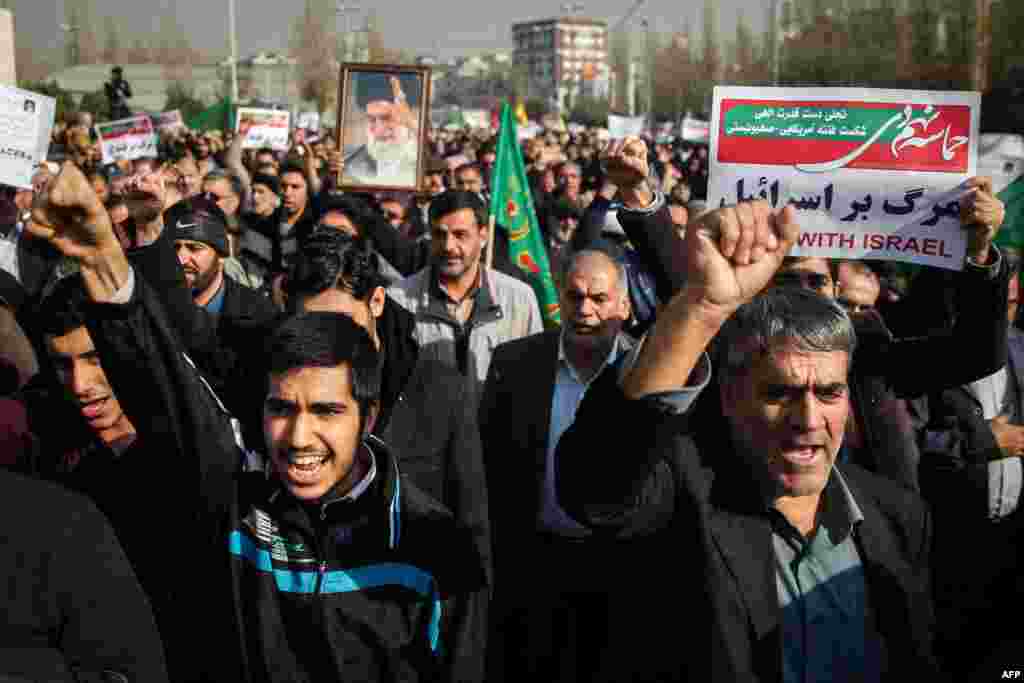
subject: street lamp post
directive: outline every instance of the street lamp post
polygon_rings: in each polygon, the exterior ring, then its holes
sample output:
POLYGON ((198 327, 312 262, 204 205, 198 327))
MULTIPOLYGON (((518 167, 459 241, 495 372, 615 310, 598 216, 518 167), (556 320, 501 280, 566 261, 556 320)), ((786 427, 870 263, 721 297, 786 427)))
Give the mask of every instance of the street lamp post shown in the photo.
POLYGON ((652 130, 654 129, 653 104, 653 90, 654 86, 651 35, 650 23, 647 18, 641 18, 641 25, 645 31, 646 65, 646 79, 647 83, 646 102, 647 115, 649 118, 649 124, 652 130))
POLYGON ((228 0, 229 30, 230 54, 231 92, 232 104, 237 104, 239 95, 238 90, 238 77, 237 68, 238 56, 235 5, 235 0, 228 0))
POLYGON ((68 67, 77 65, 78 61, 78 47, 76 34, 81 30, 79 26, 71 24, 60 24, 61 31, 64 32, 67 43, 66 54, 66 59, 68 67))
POLYGON ((349 61, 350 55, 349 45, 350 39, 350 16, 361 11, 361 6, 351 3, 339 2, 336 9, 336 14, 343 17, 344 25, 342 57, 341 61, 349 61))

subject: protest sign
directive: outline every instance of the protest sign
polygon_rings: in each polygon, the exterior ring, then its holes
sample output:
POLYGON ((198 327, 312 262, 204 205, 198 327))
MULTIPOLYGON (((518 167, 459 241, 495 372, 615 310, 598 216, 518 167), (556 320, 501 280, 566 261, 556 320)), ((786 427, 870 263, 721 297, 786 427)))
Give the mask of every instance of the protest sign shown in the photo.
POLYGON ((38 165, 45 160, 53 124, 56 104, 55 99, 27 91, 0 85, 0 184, 28 189, 32 187, 32 177, 38 165))
POLYGON ((288 151, 289 145, 290 112, 284 111, 250 108, 239 108, 236 120, 236 132, 243 137, 242 149, 256 149, 267 147, 279 151, 288 151))
POLYGON ((170 130, 184 129, 185 125, 180 110, 174 110, 152 115, 152 121, 155 128, 159 131, 163 129, 170 130))
POLYGON ((976 174, 980 101, 978 93, 881 90, 868 89, 715 87, 710 146, 709 207, 757 198, 767 199, 775 209, 791 203, 797 208, 802 232, 792 255, 837 258, 861 258, 908 262, 961 270, 967 245, 959 218, 960 200, 967 192, 962 181, 976 174))
POLYGON ((318 112, 312 111, 307 111, 305 112, 299 112, 297 119, 297 128, 309 131, 315 133, 319 132, 320 126, 320 116, 318 112))
POLYGON ((608 130, 612 139, 620 139, 629 136, 640 136, 644 130, 645 122, 645 117, 641 116, 633 117, 626 117, 612 114, 608 114, 608 130))
POLYGON ((472 129, 477 129, 490 128, 491 120, 490 112, 484 109, 464 109, 462 112, 463 119, 468 127, 472 129))
POLYGON ((686 116, 685 116, 679 125, 680 136, 684 141, 693 142, 708 143, 710 132, 710 122, 686 116))
POLYGON ((132 117, 95 125, 96 134, 100 141, 103 164, 109 164, 118 161, 157 156, 157 136, 150 116, 141 114, 132 117))

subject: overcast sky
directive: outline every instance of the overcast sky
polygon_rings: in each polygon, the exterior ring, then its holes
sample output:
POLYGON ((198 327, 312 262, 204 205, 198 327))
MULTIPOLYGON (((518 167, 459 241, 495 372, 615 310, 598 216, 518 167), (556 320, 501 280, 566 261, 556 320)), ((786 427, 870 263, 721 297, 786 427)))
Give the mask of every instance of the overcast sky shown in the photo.
MULTIPOLYGON (((388 47, 404 48, 420 53, 434 53, 439 50, 443 58, 511 46, 511 23, 560 15, 562 3, 537 0, 349 0, 349 4, 375 8, 388 47)), ((227 52, 228 0, 94 0, 101 27, 103 14, 117 17, 125 31, 142 30, 148 32, 156 27, 156 17, 168 7, 176 11, 194 46, 200 49, 227 52)), ((303 0, 235 0, 238 14, 239 45, 242 56, 264 49, 287 48, 291 23, 304 4, 303 0)), ((14 10, 20 45, 28 34, 32 45, 60 48, 63 40, 59 27, 64 15, 64 3, 75 0, 6 0, 14 10)), ((680 29, 687 17, 696 30, 700 31, 703 0, 646 0, 636 16, 648 17, 654 30, 668 32, 680 29)), ((766 23, 766 0, 718 0, 718 24, 721 36, 732 38, 738 13, 742 10, 756 32, 762 31, 766 23)), ((607 20, 611 25, 627 12, 635 0, 590 0, 583 3, 583 15, 607 20)))

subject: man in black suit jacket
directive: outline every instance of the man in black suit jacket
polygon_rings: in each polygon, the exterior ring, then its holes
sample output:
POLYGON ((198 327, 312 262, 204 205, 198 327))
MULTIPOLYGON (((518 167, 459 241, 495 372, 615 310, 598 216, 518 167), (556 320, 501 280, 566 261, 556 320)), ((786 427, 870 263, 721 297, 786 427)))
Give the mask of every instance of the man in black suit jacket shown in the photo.
POLYGON ((571 256, 560 291, 563 327, 502 344, 495 350, 480 409, 481 433, 488 485, 495 558, 495 586, 489 680, 588 680, 593 649, 602 647, 604 587, 579 580, 602 546, 592 544, 589 534, 560 508, 554 486, 554 450, 562 433, 571 424, 579 401, 600 371, 630 350, 633 342, 621 331, 630 314, 628 284, 613 245, 595 245, 571 256))
POLYGON ((613 646, 600 653, 599 680, 618 681, 878 681, 939 673, 932 651, 932 612, 929 582, 930 517, 915 495, 852 465, 835 467, 849 414, 848 374, 856 337, 849 318, 836 304, 813 292, 784 287, 762 292, 798 235, 793 208, 773 216, 764 201, 711 212, 690 225, 685 241, 688 282, 664 309, 633 366, 623 373, 606 372, 582 403, 576 421, 558 445, 557 488, 569 513, 618 550, 593 571, 604 577, 611 593, 609 619, 613 646), (649 398, 688 382, 713 337, 719 345, 720 398, 730 432, 706 434, 683 418, 668 416, 649 398))

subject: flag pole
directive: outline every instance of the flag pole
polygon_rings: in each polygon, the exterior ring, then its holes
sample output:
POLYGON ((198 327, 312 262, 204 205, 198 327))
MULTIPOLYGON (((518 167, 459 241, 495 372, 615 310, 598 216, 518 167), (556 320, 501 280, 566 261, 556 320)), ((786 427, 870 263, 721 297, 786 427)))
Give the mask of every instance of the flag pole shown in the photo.
POLYGON ((488 236, 488 249, 487 253, 486 266, 488 270, 492 269, 494 254, 496 248, 495 237, 495 230, 496 220, 494 215, 492 212, 489 217, 488 236))

